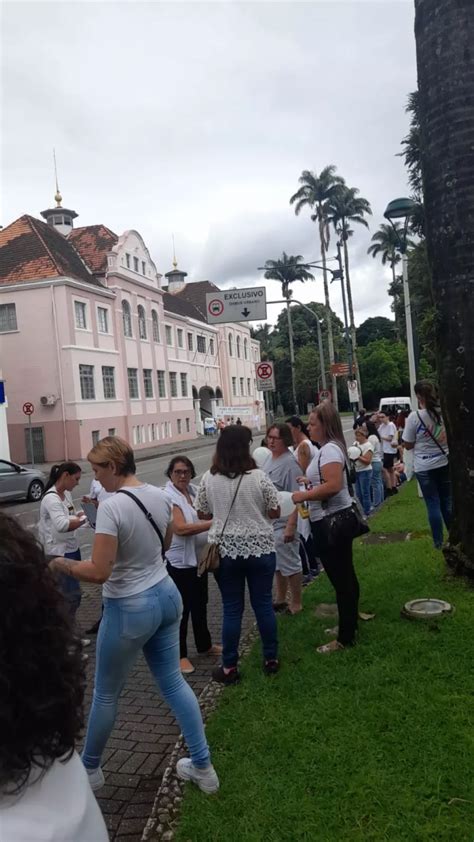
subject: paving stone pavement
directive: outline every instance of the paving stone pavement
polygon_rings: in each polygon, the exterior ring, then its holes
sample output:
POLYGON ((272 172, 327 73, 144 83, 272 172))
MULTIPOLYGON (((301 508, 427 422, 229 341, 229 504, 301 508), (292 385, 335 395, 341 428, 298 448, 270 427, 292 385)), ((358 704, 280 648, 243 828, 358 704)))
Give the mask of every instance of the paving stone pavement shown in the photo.
MULTIPOLYGON (((107 783, 96 795, 112 840, 123 842, 138 842, 151 813, 155 797, 172 751, 180 732, 175 720, 168 706, 162 699, 144 660, 141 656, 131 673, 120 698, 116 723, 101 763, 107 783)), ((188 633, 189 656, 197 671, 186 678, 198 696, 210 680, 212 669, 219 662, 219 658, 196 655, 191 626, 188 633)), ((84 630, 90 627, 100 615, 101 595, 99 587, 84 584, 82 602, 78 617, 80 627, 84 630)), ((220 642, 222 616, 220 595, 212 576, 209 583, 208 620, 213 642, 220 642)), ((91 637, 92 645, 85 650, 89 656, 87 667, 86 716, 88 715, 92 694, 95 663, 95 637, 91 637)), ((253 616, 247 605, 242 630, 243 636, 253 623, 253 616)))

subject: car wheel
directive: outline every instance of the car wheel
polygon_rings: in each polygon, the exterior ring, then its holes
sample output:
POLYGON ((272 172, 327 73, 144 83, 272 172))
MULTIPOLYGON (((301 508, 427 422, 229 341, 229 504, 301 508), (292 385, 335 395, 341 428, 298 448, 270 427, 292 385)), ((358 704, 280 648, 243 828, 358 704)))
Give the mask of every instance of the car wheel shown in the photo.
POLYGON ((36 480, 30 483, 27 495, 27 501, 39 501, 42 495, 44 487, 42 481, 36 480))

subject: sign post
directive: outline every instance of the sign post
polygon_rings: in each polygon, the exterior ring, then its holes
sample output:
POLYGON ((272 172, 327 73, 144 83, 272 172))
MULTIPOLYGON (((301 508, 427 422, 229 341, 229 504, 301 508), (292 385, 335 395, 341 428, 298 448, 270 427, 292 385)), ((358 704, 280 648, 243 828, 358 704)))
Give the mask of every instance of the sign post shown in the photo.
POLYGON ((357 380, 350 380, 350 378, 347 382, 349 398, 350 404, 354 404, 358 403, 359 399, 358 387, 357 380))
POLYGON ((250 288, 232 289, 224 291, 217 290, 206 294, 206 314, 208 324, 262 320, 266 320, 267 316, 266 305, 266 287, 251 287, 250 288))
POLYGON ((25 402, 23 406, 23 413, 28 416, 29 432, 30 454, 30 459, 32 467, 34 467, 33 439, 32 434, 31 417, 34 412, 34 405, 30 402, 25 402))
POLYGON ((257 381, 257 390, 265 392, 275 390, 274 362, 266 360, 255 364, 256 377, 257 381))

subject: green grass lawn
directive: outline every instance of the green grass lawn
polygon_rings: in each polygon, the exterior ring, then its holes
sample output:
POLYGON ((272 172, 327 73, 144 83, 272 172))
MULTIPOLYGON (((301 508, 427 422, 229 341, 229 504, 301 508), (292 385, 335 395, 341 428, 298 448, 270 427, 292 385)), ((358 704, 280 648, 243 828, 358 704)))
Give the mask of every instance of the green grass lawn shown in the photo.
POLYGON ((316 840, 320 842, 415 842, 422 841, 474 842, 474 724, 473 637, 474 590, 446 574, 442 554, 433 549, 426 530, 424 502, 418 499, 412 482, 373 519, 374 531, 415 531, 420 537, 408 542, 371 546, 357 542, 355 553, 361 588, 361 610, 376 612, 376 620, 361 624, 358 646, 325 658, 315 653, 315 646, 324 641, 324 627, 332 624, 314 617, 314 606, 319 602, 334 602, 333 591, 324 575, 305 591, 305 611, 297 617, 279 617, 282 670, 276 677, 263 677, 259 642, 242 665, 242 685, 226 689, 206 729, 221 782, 219 794, 208 798, 188 784, 176 839, 182 842, 316 840), (454 603, 455 614, 434 623, 401 619, 399 610, 408 599, 432 595, 454 603))

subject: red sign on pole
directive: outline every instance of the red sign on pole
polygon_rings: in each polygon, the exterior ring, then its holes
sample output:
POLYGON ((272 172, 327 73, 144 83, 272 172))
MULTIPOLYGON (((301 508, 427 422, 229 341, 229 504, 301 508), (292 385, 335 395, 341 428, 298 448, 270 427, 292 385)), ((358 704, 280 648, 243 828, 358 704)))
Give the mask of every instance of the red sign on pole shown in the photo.
POLYGON ((32 415, 34 412, 34 405, 30 402, 25 402, 23 405, 23 413, 28 416, 32 415))
POLYGON ((257 389, 261 391, 269 391, 275 389, 274 368, 273 362, 269 361, 263 361, 256 364, 257 389))

